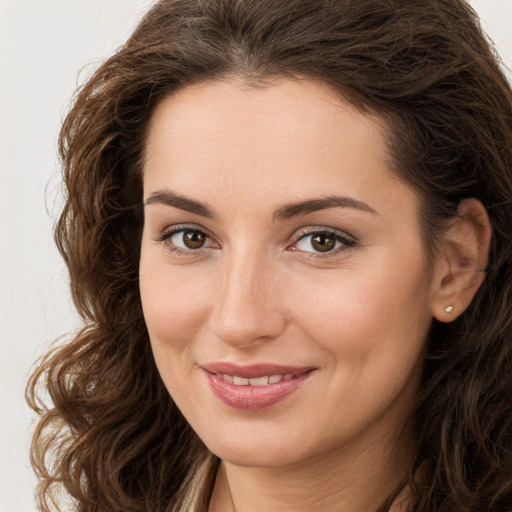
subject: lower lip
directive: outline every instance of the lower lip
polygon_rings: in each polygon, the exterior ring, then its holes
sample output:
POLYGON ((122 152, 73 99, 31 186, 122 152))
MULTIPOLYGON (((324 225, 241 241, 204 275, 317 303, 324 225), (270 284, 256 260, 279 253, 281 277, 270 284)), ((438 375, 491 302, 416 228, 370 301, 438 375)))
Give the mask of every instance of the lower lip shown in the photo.
POLYGON ((300 388, 305 381, 311 376, 311 371, 309 371, 298 375, 291 379, 274 384, 270 384, 262 386, 238 386, 230 383, 223 380, 222 376, 205 372, 214 395, 227 405, 237 409, 250 410, 260 410, 274 405, 282 401, 295 391, 300 388))

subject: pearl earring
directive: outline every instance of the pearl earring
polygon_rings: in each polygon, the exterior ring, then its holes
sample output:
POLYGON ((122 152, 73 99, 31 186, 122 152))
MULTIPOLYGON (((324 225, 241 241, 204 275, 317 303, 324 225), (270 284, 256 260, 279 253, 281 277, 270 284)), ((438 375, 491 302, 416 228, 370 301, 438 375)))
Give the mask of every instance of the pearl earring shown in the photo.
POLYGON ((444 309, 446 313, 452 313, 454 309, 453 305, 449 305, 444 308, 444 309))

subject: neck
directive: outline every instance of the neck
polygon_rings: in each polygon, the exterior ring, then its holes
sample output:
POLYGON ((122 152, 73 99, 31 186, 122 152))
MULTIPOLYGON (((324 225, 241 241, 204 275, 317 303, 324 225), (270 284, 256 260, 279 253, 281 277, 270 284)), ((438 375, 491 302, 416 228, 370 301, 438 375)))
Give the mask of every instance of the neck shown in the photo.
MULTIPOLYGON (((347 512, 376 511, 401 484, 405 478, 410 464, 413 444, 403 436, 399 443, 393 443, 393 447, 379 439, 364 450, 352 449, 345 449, 343 453, 333 452, 312 458, 293 465, 266 468, 258 467, 247 467, 223 461, 218 472, 209 512, 259 512, 263 510, 279 510, 283 512, 309 512, 313 510, 321 510, 325 512, 347 512)), ((405 490, 399 497, 390 510, 394 512, 407 512, 409 500, 405 490)))

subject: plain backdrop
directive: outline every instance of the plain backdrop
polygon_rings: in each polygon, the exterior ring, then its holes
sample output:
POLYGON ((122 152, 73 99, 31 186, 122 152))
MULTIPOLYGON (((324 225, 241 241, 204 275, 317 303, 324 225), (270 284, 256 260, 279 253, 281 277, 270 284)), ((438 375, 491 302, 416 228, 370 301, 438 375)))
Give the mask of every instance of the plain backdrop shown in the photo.
MULTIPOLYGON (((59 210, 59 170, 56 152, 56 141, 59 127, 76 86, 130 34, 140 16, 154 0, 0 0, 0 405, 0 512, 34 512, 33 490, 35 483, 28 457, 32 416, 24 400, 24 390, 29 372, 37 357, 57 338, 75 330, 78 325, 68 294, 66 273, 52 241, 52 228, 59 210)), ((512 68, 512 0, 472 0, 474 6, 508 66, 512 68)))

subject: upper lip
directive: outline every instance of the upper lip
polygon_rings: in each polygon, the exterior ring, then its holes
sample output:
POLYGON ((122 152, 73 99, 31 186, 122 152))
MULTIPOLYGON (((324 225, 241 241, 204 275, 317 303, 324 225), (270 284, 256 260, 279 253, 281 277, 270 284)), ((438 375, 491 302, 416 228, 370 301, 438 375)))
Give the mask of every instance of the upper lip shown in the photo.
POLYGON ((308 366, 290 366, 277 364, 267 363, 243 365, 227 362, 216 362, 212 363, 201 365, 203 369, 212 374, 223 374, 245 378, 256 378, 265 376, 280 375, 298 375, 312 370, 315 368, 308 366))

